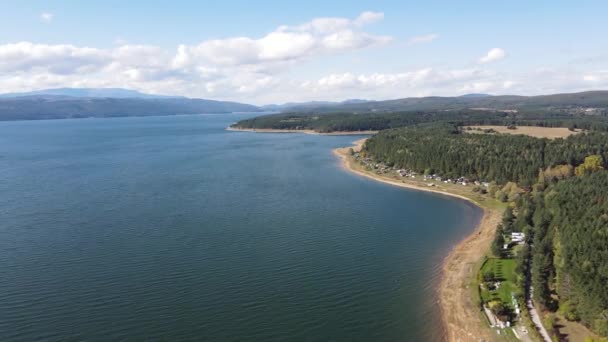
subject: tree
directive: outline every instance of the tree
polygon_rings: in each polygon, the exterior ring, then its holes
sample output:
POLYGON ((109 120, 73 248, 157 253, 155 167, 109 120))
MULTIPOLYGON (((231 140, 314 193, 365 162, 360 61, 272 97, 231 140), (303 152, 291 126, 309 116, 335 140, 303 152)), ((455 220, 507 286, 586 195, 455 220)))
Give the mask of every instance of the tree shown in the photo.
POLYGON ((490 196, 494 197, 496 193, 499 189, 495 181, 493 181, 489 183, 488 192, 490 196))
POLYGON ((575 307, 571 305, 569 301, 565 301, 559 305, 559 311, 567 320, 572 321, 578 321, 580 318, 577 313, 575 307))
POLYGON ((496 315, 498 316, 503 314, 505 311, 505 307, 501 300, 493 300, 488 303, 488 305, 489 309, 496 315))
POLYGON ((483 274, 483 280, 487 282, 489 282, 495 279, 495 275, 493 271, 491 270, 486 270, 483 274))
POLYGON ((504 191, 500 190, 498 190, 497 192, 496 190, 495 197, 496 199, 504 203, 508 201, 508 196, 504 191))
POLYGON ((584 163, 578 166, 575 170, 576 176, 581 176, 590 174, 599 170, 603 170, 604 161, 601 155, 593 155, 586 157, 584 163))
POLYGON ((550 313, 545 316, 543 324, 550 331, 555 329, 556 322, 556 318, 554 314, 550 313))
POLYGON ((492 245, 492 253, 496 256, 501 256, 505 241, 503 236, 502 229, 497 229, 495 235, 494 241, 492 245))

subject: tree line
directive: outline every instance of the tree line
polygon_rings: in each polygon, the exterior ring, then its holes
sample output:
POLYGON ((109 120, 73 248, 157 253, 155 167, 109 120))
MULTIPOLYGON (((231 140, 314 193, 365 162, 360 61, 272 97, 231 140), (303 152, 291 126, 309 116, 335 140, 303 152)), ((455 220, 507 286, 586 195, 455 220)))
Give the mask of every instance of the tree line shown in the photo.
POLYGON ((525 232, 532 247, 526 252, 530 254, 530 271, 534 300, 549 311, 558 311, 568 320, 579 321, 602 336, 608 336, 608 172, 601 168, 594 168, 558 181, 541 176, 533 191, 522 196, 515 202, 515 209, 518 213, 515 228, 525 232))
POLYGON ((509 182, 515 182, 521 186, 528 187, 537 182, 539 170, 569 165, 573 168, 583 163, 585 158, 590 155, 600 155, 604 160, 608 160, 608 135, 594 132, 572 135, 564 139, 541 139, 522 135, 492 134, 468 134, 457 126, 448 124, 430 124, 382 131, 368 140, 363 150, 366 155, 391 166, 423 172, 427 171, 451 178, 460 177, 502 184, 509 182))
POLYGON ((492 134, 471 134, 454 125, 444 124, 430 124, 382 131, 367 141, 362 153, 367 157, 391 166, 429 173, 437 173, 446 177, 466 177, 491 182, 487 191, 493 196, 511 204, 505 211, 492 245, 492 253, 500 257, 506 237, 512 232, 525 232, 527 243, 516 257, 518 277, 516 283, 521 299, 526 290, 525 285, 526 278, 532 283, 534 301, 551 312, 559 311, 567 320, 579 321, 602 336, 608 336, 608 173, 605 169, 608 158, 608 134, 595 132, 582 133, 563 139, 549 140, 520 135, 492 134))
POLYGON ((601 115, 572 114, 568 112, 546 109, 530 109, 523 111, 508 113, 489 110, 455 110, 433 111, 415 111, 380 113, 354 113, 350 112, 340 113, 285 113, 260 116, 240 121, 233 126, 238 128, 257 129, 271 129, 312 130, 319 132, 379 130, 410 126, 425 123, 440 122, 458 125, 484 125, 558 127, 578 128, 587 130, 602 131, 608 131, 608 117, 601 115))

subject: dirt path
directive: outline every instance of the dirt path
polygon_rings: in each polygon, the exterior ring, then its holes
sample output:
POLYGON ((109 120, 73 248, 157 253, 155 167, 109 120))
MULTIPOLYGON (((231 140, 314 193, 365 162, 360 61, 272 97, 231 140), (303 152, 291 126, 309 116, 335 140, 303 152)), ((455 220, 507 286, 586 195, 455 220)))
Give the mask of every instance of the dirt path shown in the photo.
MULTIPOLYGON (((532 299, 528 297, 526 304, 528 310, 532 320, 536 328, 539 332, 545 342, 553 342, 549 334, 543 325, 539 314, 534 306, 532 299)), ((530 285, 529 293, 532 293, 532 288, 530 285)))

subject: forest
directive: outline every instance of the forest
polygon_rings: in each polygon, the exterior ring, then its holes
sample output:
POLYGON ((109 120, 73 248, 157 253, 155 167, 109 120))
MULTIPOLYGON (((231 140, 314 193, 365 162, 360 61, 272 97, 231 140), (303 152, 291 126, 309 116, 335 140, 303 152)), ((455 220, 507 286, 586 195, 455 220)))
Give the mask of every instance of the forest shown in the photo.
POLYGON ((448 97, 431 96, 427 97, 414 97, 380 101, 347 101, 340 103, 312 103, 288 106, 287 111, 327 113, 332 112, 348 112, 357 113, 411 111, 432 111, 459 110, 471 108, 489 108, 497 110, 505 109, 516 110, 544 109, 572 111, 582 108, 594 108, 604 112, 608 105, 608 91, 588 91, 586 92, 532 96, 516 96, 512 95, 494 96, 486 94, 471 94, 462 96, 448 97))
POLYGON ((510 204, 497 230, 491 253, 501 256, 506 237, 512 232, 525 232, 527 243, 516 258, 518 277, 517 284, 522 294, 526 292, 524 284, 527 278, 532 284, 534 301, 549 313, 545 324, 550 330, 555 323, 552 312, 558 312, 566 319, 580 322, 602 336, 608 336, 608 173, 606 169, 608 157, 608 133, 590 132, 572 135, 567 138, 550 140, 520 135, 496 134, 470 134, 457 125, 440 123, 419 125, 382 131, 367 141, 362 152, 366 157, 384 164, 427 174, 433 173, 452 178, 461 177, 490 182, 489 195, 510 204))
POLYGON ((608 131, 608 117, 602 115, 574 114, 564 111, 543 109, 512 112, 485 110, 453 110, 431 111, 413 111, 382 113, 365 113, 359 114, 350 112, 344 113, 287 113, 266 115, 240 121, 232 126, 236 128, 255 129, 271 129, 314 130, 318 132, 351 131, 380 130, 409 126, 423 123, 440 122, 462 125, 509 125, 577 128, 598 131, 608 131))
POLYGON ((608 135, 602 133, 592 132, 573 135, 565 139, 540 139, 522 135, 490 134, 468 134, 456 125, 444 124, 429 124, 382 131, 368 140, 363 148, 367 155, 390 166, 422 172, 429 172, 452 178, 463 177, 475 180, 504 184, 508 182, 515 182, 523 187, 529 187, 536 183, 540 169, 547 169, 561 165, 569 165, 573 168, 583 163, 585 158, 590 155, 600 155, 605 161, 608 157, 608 135))
MULTIPOLYGON (((504 221, 498 228, 497 237, 493 245, 495 254, 501 241, 500 236, 511 231, 524 232, 528 238, 528 243, 522 257, 518 258, 518 267, 521 274, 528 274, 533 290, 532 297, 541 307, 550 312, 559 312, 566 320, 579 321, 602 336, 608 336, 608 202, 606 197, 608 193, 608 172, 601 167, 597 168, 573 175, 563 180, 548 179, 541 175, 533 191, 522 196, 514 203, 516 215, 510 207, 504 215, 511 218, 504 221)), ((555 322, 552 318, 547 322, 555 322)))

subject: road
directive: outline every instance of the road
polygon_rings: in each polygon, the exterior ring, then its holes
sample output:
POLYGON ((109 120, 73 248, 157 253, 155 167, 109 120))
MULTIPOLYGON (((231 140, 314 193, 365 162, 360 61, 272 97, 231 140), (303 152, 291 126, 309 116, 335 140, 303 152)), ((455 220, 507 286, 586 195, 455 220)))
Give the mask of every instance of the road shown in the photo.
MULTIPOLYGON (((540 316, 534 306, 531 298, 528 298, 526 304, 527 304, 527 308, 533 322, 545 342, 552 342, 552 340, 549 334, 543 325, 540 316)), ((530 285, 529 293, 532 293, 532 288, 530 285)))

